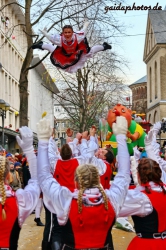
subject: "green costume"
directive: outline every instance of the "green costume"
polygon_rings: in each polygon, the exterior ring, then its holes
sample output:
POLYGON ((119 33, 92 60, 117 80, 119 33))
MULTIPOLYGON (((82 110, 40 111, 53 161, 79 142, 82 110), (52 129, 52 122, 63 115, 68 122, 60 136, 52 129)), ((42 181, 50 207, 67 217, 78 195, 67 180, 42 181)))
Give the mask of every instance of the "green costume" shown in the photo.
MULTIPOLYGON (((134 148, 137 144, 138 147, 145 147, 144 140, 146 134, 141 126, 138 124, 133 120, 132 120, 129 128, 128 129, 132 135, 133 134, 136 132, 139 132, 140 136, 139 137, 136 141, 131 141, 130 137, 129 139, 128 137, 127 144, 128 148, 130 156, 131 155, 133 155, 133 146, 134 148)), ((113 133, 109 141, 116 142, 116 138, 114 134, 113 133)), ((113 148, 114 155, 116 156, 117 154, 117 148, 113 148)), ((109 126, 108 131, 112 132, 112 130, 109 126)))

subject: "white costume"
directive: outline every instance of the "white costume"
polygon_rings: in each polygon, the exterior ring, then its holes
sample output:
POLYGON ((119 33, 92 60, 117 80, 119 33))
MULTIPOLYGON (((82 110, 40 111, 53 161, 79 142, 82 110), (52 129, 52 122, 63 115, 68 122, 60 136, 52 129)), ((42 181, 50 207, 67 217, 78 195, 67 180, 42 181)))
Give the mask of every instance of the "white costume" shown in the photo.
POLYGON ((37 204, 41 190, 40 189, 37 178, 37 172, 36 167, 37 163, 36 160, 36 156, 34 152, 33 146, 31 145, 31 141, 33 141, 33 135, 32 131, 28 128, 27 127, 23 127, 19 129, 22 137, 22 141, 19 137, 17 137, 17 141, 19 145, 22 149, 25 154, 26 154, 27 160, 29 164, 29 168, 31 176, 31 178, 28 182, 28 185, 23 189, 19 189, 16 191, 16 195, 18 206, 19 216, 18 214, 18 219, 20 227, 21 227, 26 218, 30 215, 37 205, 37 204), (30 142, 29 144, 26 142, 30 142))
MULTIPOLYGON (((65 224, 67 220, 71 202, 73 198, 78 193, 73 193, 69 191, 66 187, 60 186, 58 182, 54 179, 50 173, 50 167, 48 156, 48 137, 46 136, 47 141, 43 139, 39 140, 38 151, 38 174, 39 182, 41 186, 44 196, 44 202, 47 208, 53 213, 57 214, 58 221, 61 225, 65 224)), ((106 190, 106 193, 117 215, 122 206, 126 195, 128 190, 128 188, 130 181, 130 169, 129 171, 130 164, 130 160, 126 143, 126 135, 117 135, 118 149, 119 171, 114 180, 109 190, 106 190)), ((40 137, 40 126, 38 127, 39 133, 39 139, 40 137)))

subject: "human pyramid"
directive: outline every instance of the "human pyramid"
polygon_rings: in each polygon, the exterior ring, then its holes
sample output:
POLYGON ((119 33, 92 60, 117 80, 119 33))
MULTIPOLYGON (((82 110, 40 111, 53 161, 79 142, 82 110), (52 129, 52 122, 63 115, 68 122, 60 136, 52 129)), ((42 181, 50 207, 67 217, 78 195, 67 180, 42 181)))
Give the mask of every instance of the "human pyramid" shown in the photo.
MULTIPOLYGON (((149 132, 145 139, 145 147, 148 158, 139 159, 139 152, 135 149, 134 156, 129 156, 126 140, 126 136, 128 129, 127 119, 123 116, 118 116, 112 126, 112 130, 118 145, 118 172, 110 186, 110 180, 111 170, 110 165, 114 159, 113 152, 109 148, 99 149, 95 139, 96 128, 91 128, 89 132, 77 133, 75 139, 62 146, 60 153, 52 136, 52 130, 50 125, 50 121, 44 118, 37 124, 38 137, 39 141, 38 146, 38 156, 35 155, 33 145, 33 132, 27 127, 22 127, 19 129, 21 137, 17 136, 17 141, 23 152, 27 156, 31 177, 25 189, 19 189, 15 192, 10 188, 7 181, 7 177, 9 170, 9 163, 5 156, 0 156, 0 250, 8 249, 16 250, 18 246, 18 241, 20 230, 25 220, 36 207, 40 193, 42 190, 44 203, 47 210, 53 213, 53 225, 50 240, 46 238, 41 239, 42 250, 51 249, 55 250, 88 249, 109 250, 114 248, 111 234, 111 230, 117 217, 132 216, 136 233, 135 237, 128 246, 127 250, 147 250, 166 249, 166 212, 165 208, 166 200, 166 191, 165 187, 166 177, 165 173, 166 167, 166 162, 159 155, 159 145, 156 141, 156 137, 161 127, 161 123, 157 122, 149 132), (135 189, 129 189, 130 179, 131 172, 135 183, 135 189)), ((45 228, 47 232, 50 230, 45 228)))

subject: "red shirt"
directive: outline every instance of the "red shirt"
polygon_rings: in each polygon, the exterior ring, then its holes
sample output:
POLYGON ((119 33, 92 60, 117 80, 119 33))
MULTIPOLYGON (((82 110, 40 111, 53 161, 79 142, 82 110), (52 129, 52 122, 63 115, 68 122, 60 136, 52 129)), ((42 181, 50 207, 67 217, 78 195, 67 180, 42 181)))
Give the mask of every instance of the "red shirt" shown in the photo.
POLYGON ((74 177, 75 171, 79 164, 77 159, 71 159, 67 160, 59 160, 57 161, 55 171, 53 176, 58 182, 61 186, 65 186, 66 187, 72 192, 74 191, 75 187, 74 177))

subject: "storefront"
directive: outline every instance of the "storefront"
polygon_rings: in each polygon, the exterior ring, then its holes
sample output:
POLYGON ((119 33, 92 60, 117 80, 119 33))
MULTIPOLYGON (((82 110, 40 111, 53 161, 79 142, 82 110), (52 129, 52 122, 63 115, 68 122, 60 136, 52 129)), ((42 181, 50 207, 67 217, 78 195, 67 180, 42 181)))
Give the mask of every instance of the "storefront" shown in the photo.
MULTIPOLYGON (((20 148, 16 140, 16 136, 19 135, 19 132, 14 131, 10 129, 4 128, 4 147, 6 151, 12 153, 12 154, 17 153, 15 152, 21 153, 20 150, 20 148)), ((33 133, 33 143, 34 149, 37 149, 38 144, 38 140, 37 135, 36 133, 33 133)), ((2 145, 2 128, 0 125, 0 145, 2 145)))

